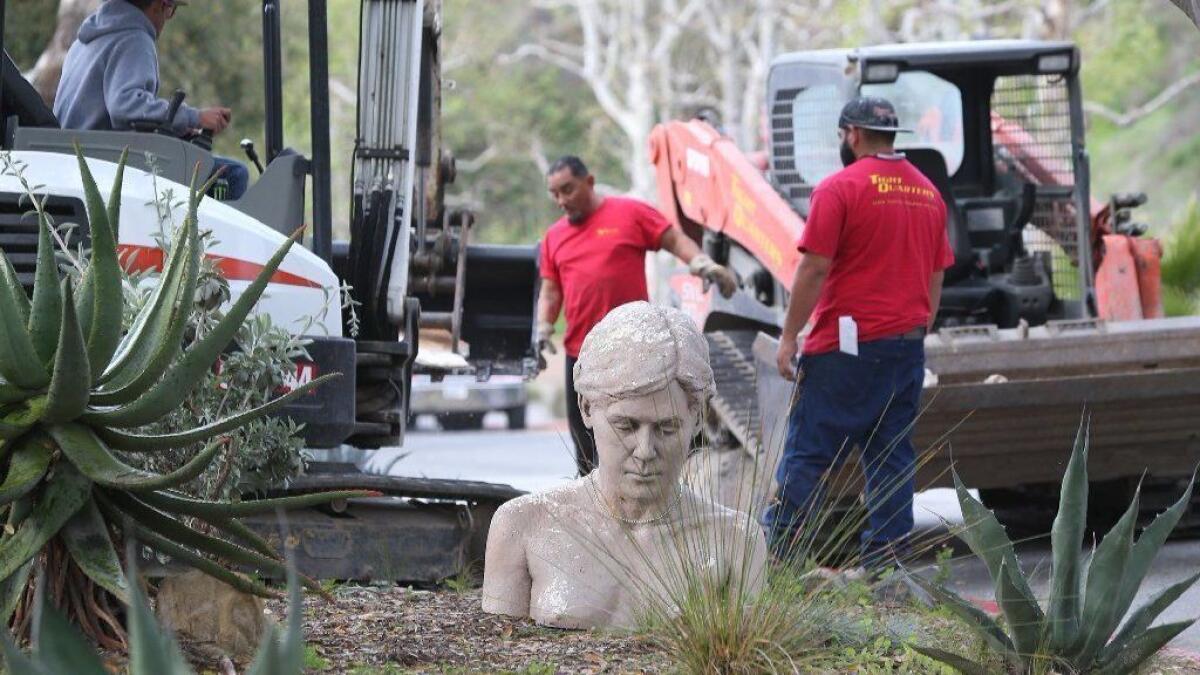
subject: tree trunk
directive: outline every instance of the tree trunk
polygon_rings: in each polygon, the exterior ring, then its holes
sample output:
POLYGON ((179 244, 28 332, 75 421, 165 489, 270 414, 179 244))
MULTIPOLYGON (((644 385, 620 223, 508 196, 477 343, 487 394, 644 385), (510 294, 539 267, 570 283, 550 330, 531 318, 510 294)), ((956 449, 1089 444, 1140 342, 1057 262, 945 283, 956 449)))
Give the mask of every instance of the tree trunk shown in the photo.
POLYGON ((48 106, 52 106, 61 74, 62 66, 68 50, 75 39, 81 24, 86 17, 98 8, 101 0, 60 0, 57 15, 57 25, 54 33, 32 69, 27 73, 27 77, 48 106))

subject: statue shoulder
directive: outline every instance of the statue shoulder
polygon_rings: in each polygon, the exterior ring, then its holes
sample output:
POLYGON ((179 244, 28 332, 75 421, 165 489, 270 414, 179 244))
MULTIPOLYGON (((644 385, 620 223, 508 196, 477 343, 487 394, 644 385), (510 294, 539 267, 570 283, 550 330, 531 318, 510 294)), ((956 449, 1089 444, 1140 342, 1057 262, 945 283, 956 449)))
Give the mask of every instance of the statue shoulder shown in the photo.
POLYGON ((576 479, 564 484, 546 490, 530 493, 505 502, 497 511, 493 521, 506 522, 512 524, 518 523, 538 528, 544 518, 552 516, 563 509, 579 507, 586 498, 586 479, 576 479))

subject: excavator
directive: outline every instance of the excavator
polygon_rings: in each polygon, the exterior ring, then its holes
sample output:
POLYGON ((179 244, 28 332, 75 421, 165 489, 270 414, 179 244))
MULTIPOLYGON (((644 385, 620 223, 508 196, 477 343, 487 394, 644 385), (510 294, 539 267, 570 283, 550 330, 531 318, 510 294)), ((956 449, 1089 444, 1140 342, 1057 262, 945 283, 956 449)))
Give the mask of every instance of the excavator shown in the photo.
MULTIPOLYGON (((348 241, 333 241, 327 1, 307 0, 308 69, 311 157, 287 146, 284 131, 282 12, 306 6, 274 0, 251 0, 261 4, 265 123, 262 157, 249 139, 241 145, 261 175, 237 201, 204 200, 199 210, 199 227, 215 235, 207 255, 229 280, 233 297, 243 291, 284 238, 306 223, 306 200, 311 199, 310 235, 304 248, 293 247, 255 310, 309 340, 308 359, 297 362, 297 383, 334 371, 344 375, 281 413, 304 424, 304 440, 317 458, 305 474, 278 491, 292 493, 350 487, 375 490, 386 496, 288 513, 289 543, 301 572, 318 578, 431 582, 459 574, 481 555, 491 514, 504 501, 520 493, 508 485, 362 474, 355 469, 364 453, 404 442, 413 374, 532 375, 537 367, 532 326, 538 278, 533 246, 490 246, 470 243, 474 214, 445 207, 445 188, 455 180, 454 157, 441 141, 440 0, 362 0, 356 128, 348 241), (440 349, 420 348, 421 333, 439 335, 440 349), (343 312, 343 291, 353 298, 353 311, 343 312)), ((46 208, 60 226, 70 223, 67 246, 87 246, 89 229, 74 146, 78 143, 100 185, 112 182, 120 154, 128 148, 118 243, 123 262, 132 270, 160 270, 164 255, 156 238, 169 223, 159 207, 165 194, 184 195, 195 167, 205 177, 213 167, 211 136, 178 134, 168 124, 187 94, 178 90, 164 119, 138 121, 127 131, 65 130, 4 52, 0 120, 2 149, 46 199, 46 208)), ((29 216, 17 176, 0 175, 0 244, 26 286, 31 288, 38 222, 29 216)), ((249 523, 278 544, 279 528, 274 517, 249 523)))
POLYGON ((1071 42, 987 40, 957 43, 914 43, 790 53, 774 58, 767 77, 767 156, 748 155, 705 120, 675 121, 656 126, 648 142, 661 208, 715 259, 739 273, 741 290, 727 301, 679 274, 670 279, 671 296, 707 333, 717 382, 706 449, 690 459, 694 471, 723 502, 753 509, 768 497, 795 391, 777 373, 774 357, 790 284, 801 254, 796 249, 813 188, 840 167, 836 129, 840 107, 856 94, 883 96, 895 104, 903 124, 914 131, 897 135, 896 146, 937 188, 948 207, 947 227, 955 262, 947 271, 934 330, 925 340, 928 374, 913 440, 928 452, 918 473, 919 488, 951 486, 950 466, 990 505, 1015 518, 1031 510, 1053 513, 1060 479, 1083 414, 1091 418, 1090 474, 1096 523, 1124 506, 1144 473, 1143 498, 1147 513, 1178 493, 1176 482, 1190 477, 1200 458, 1200 317, 1163 318, 1159 270, 1163 247, 1133 215, 1145 194, 1116 194, 1103 203, 1092 197, 1079 73, 1080 52, 1071 42))

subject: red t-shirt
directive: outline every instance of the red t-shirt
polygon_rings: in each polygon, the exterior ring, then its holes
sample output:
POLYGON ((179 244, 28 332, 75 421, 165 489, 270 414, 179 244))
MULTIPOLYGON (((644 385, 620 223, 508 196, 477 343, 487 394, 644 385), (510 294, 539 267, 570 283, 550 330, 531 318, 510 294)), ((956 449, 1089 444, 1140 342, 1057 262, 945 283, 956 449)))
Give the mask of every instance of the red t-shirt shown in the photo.
POLYGON ((857 324, 859 342, 898 335, 926 324, 930 314, 929 283, 932 273, 950 267, 955 261, 946 230, 946 207, 934 185, 906 159, 869 157, 859 160, 822 181, 814 191, 798 249, 832 259, 832 265, 813 314, 813 329, 804 342, 804 354, 819 354, 839 348, 839 316, 851 316, 857 324))
POLYGON ((669 222, 650 205, 632 198, 607 197, 596 211, 580 224, 572 224, 564 217, 555 222, 548 230, 541 244, 540 274, 542 278, 554 281, 562 288, 567 326, 564 344, 567 355, 576 357, 587 333, 614 308, 625 303, 648 299, 645 265, 645 252, 659 249, 662 236, 670 227, 669 222))

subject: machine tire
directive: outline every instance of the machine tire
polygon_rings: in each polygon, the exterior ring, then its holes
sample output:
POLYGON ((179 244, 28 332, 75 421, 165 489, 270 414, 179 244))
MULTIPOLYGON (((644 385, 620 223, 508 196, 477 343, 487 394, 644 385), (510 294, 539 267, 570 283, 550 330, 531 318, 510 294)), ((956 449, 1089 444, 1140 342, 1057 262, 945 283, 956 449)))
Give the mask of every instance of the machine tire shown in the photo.
POLYGON ((438 422, 443 431, 461 431, 478 430, 482 429, 484 413, 472 412, 470 413, 443 413, 438 415, 438 422))
POLYGON ((517 407, 511 408, 505 411, 507 417, 509 430, 522 430, 526 428, 526 415, 527 409, 525 404, 517 407))

